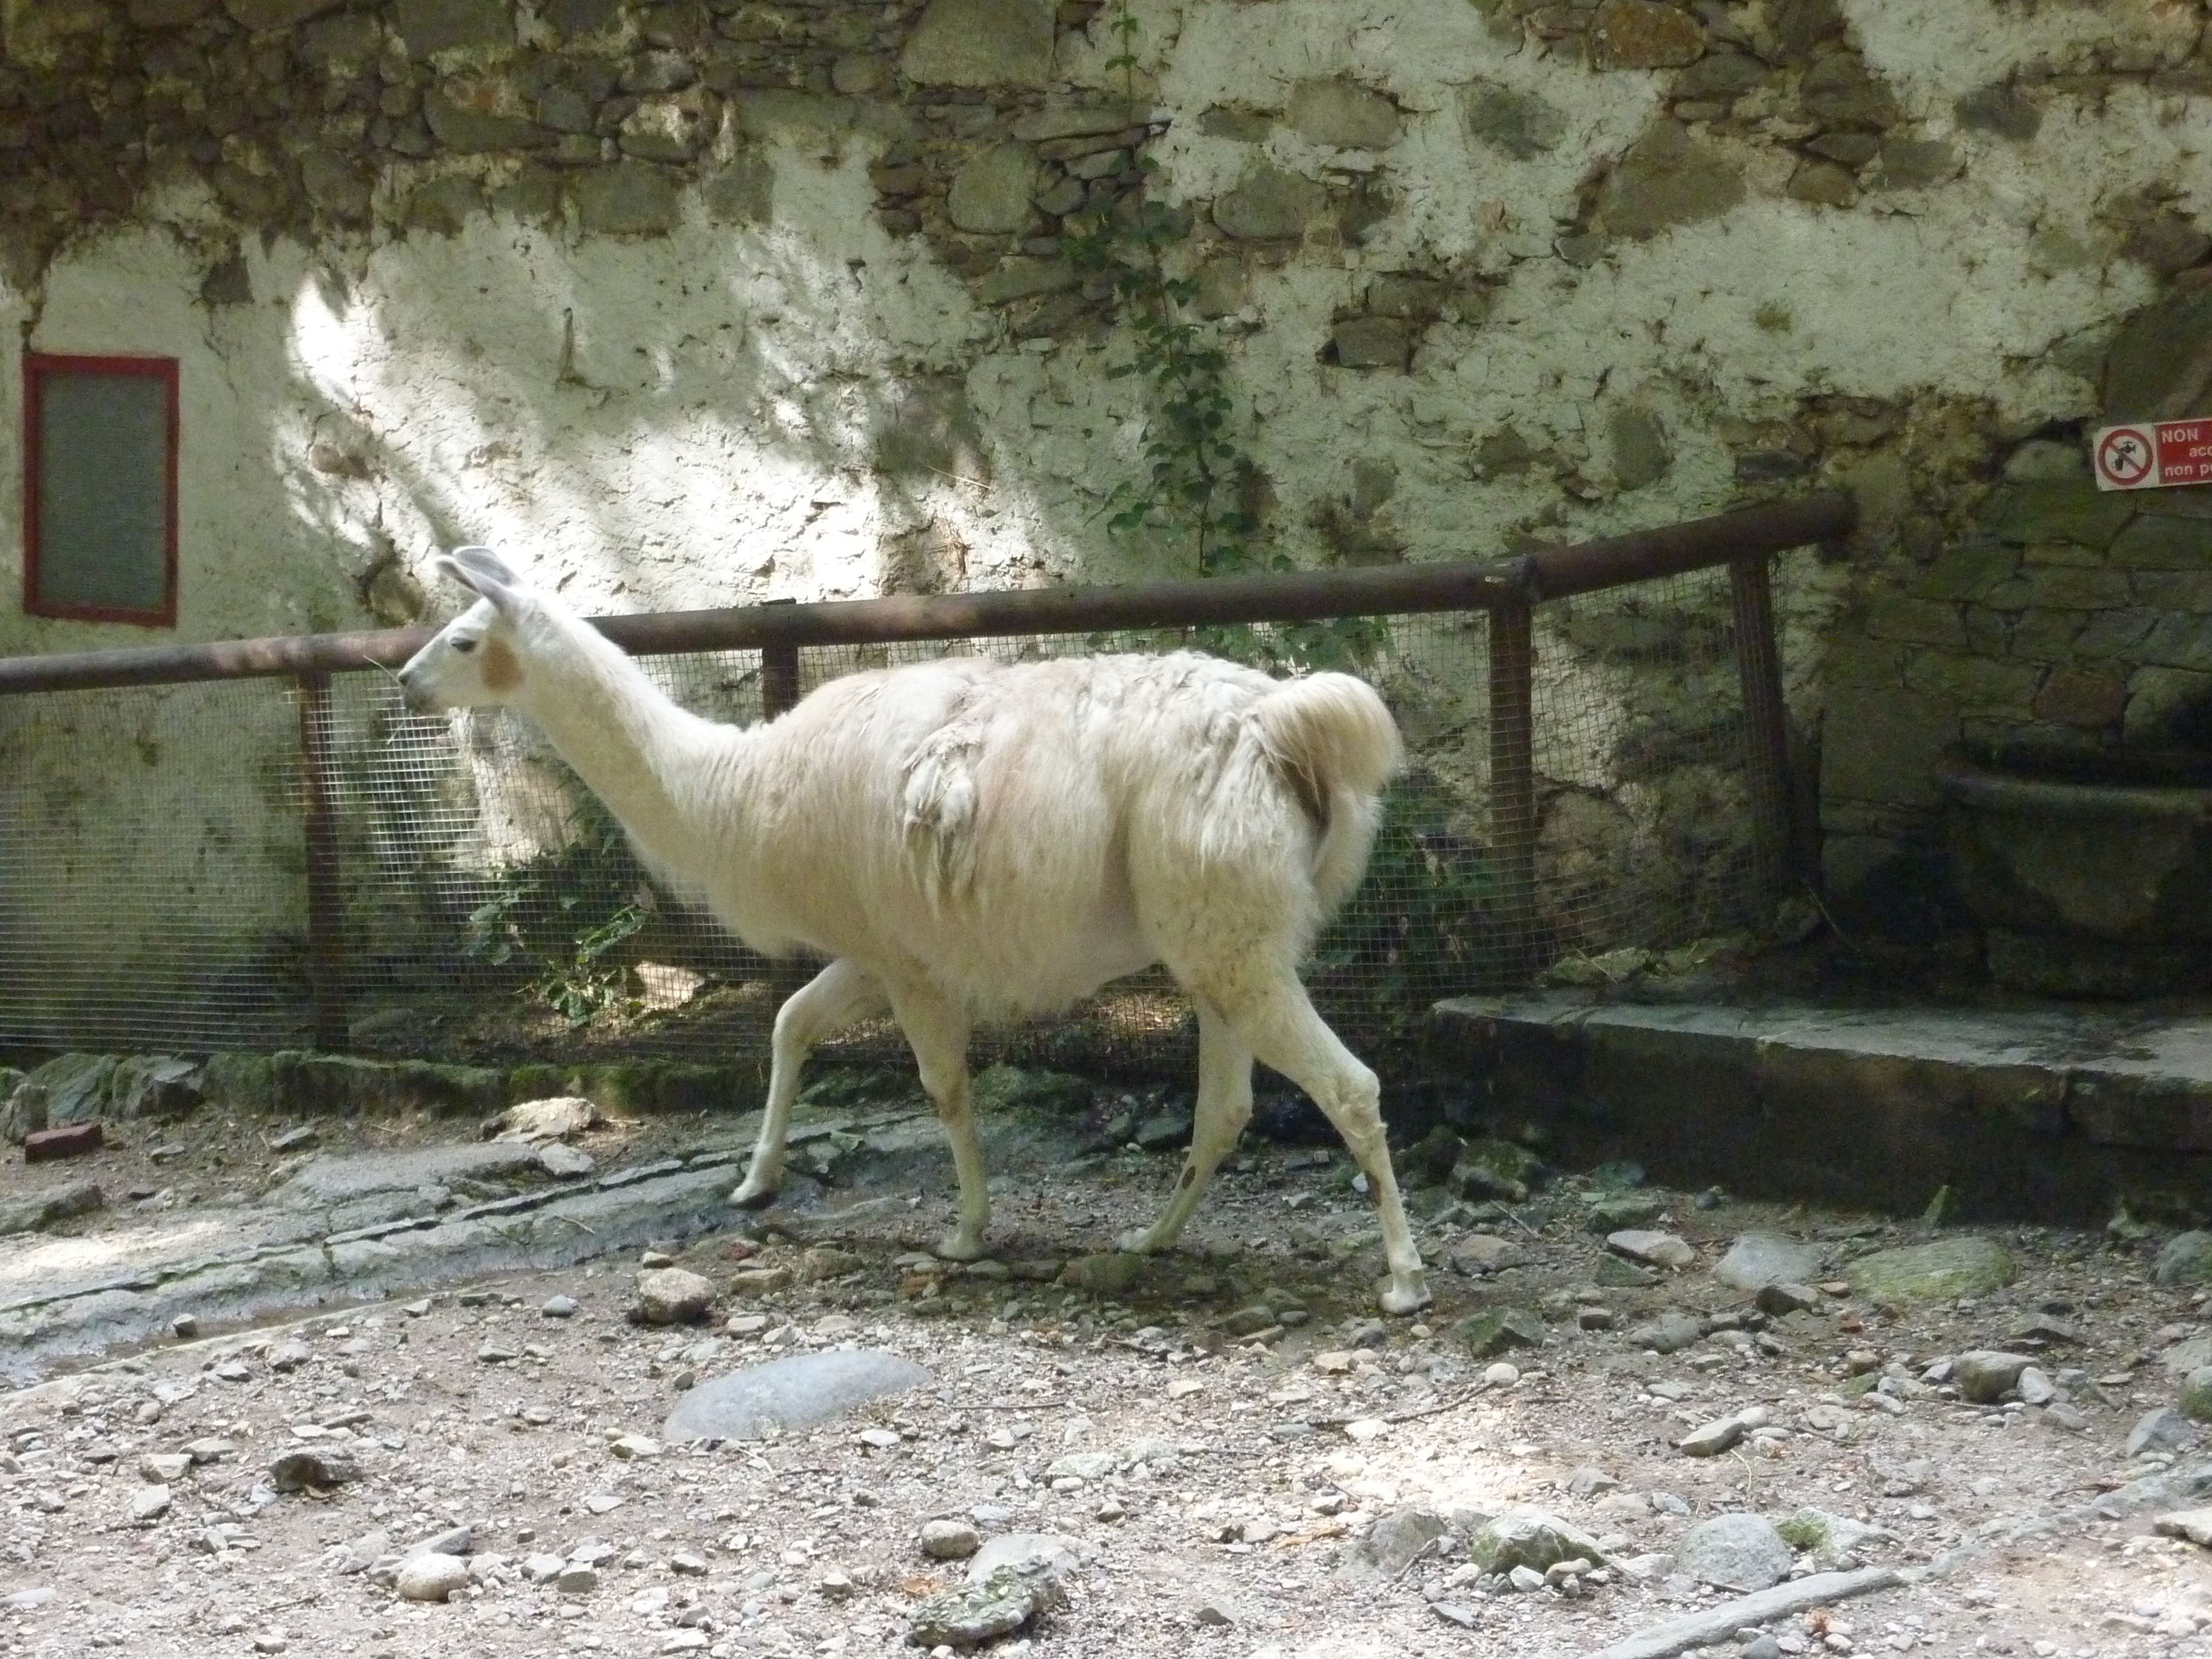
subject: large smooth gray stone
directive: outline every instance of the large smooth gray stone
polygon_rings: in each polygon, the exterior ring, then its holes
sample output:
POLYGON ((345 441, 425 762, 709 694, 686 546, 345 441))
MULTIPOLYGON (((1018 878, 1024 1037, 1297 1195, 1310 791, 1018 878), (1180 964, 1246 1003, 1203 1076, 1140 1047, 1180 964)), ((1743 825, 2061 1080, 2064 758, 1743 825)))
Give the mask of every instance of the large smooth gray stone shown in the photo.
POLYGON ((702 1383, 681 1397, 664 1424, 661 1438, 672 1443, 705 1439, 754 1440, 812 1426, 860 1405, 929 1384, 933 1380, 925 1370, 900 1356, 867 1350, 833 1350, 773 1361, 702 1383))
POLYGON ((1748 1233, 1739 1236, 1713 1270, 1714 1278, 1734 1288, 1753 1293, 1775 1283, 1809 1283, 1820 1275, 1821 1255, 1816 1248, 1772 1234, 1748 1233))

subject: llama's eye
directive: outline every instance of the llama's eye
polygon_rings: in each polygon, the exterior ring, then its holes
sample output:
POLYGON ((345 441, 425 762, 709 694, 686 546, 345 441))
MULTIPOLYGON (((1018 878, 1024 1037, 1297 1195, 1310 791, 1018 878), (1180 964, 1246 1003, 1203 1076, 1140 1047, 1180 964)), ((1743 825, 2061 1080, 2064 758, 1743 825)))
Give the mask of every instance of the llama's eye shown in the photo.
POLYGON ((452 647, 455 652, 465 654, 474 651, 478 642, 475 638, 458 638, 451 641, 452 647))

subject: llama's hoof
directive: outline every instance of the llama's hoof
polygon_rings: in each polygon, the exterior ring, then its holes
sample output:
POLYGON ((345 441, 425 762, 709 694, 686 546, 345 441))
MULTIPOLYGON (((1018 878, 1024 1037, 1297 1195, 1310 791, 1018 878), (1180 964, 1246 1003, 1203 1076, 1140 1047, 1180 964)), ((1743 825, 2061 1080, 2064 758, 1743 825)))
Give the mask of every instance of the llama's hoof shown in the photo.
POLYGON ((1163 1242, 1154 1239, 1152 1229, 1132 1229, 1117 1236, 1115 1241, 1115 1249, 1121 1253, 1139 1255, 1151 1255, 1163 1247, 1163 1242))
POLYGON ((733 1206, 750 1210, 764 1208, 775 1202, 780 1190, 779 1185, 757 1181, 750 1176, 730 1194, 727 1201, 733 1206))
POLYGON ((984 1248, 980 1238, 969 1237, 957 1231, 944 1237, 934 1248, 933 1253, 942 1260, 958 1262, 974 1261, 984 1256, 984 1248))
POLYGON ((1382 1310, 1392 1315, 1409 1315, 1431 1304, 1433 1297, 1422 1273, 1417 1271, 1407 1274, 1394 1274, 1385 1278, 1378 1285, 1378 1298, 1382 1310))

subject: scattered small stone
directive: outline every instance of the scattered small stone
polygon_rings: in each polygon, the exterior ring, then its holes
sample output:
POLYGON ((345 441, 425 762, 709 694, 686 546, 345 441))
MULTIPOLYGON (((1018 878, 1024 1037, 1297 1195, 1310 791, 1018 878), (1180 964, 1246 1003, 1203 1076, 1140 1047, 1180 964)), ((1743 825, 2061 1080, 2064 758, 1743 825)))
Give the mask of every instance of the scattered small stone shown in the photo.
POLYGON ((1790 1544, 1774 1525, 1758 1515, 1739 1512, 1723 1515, 1692 1526, 1673 1548, 1678 1570, 1699 1581, 1739 1593, 1756 1592, 1779 1582, 1789 1573, 1794 1554, 1790 1544))
POLYGON ((610 1441, 608 1448, 611 1454, 620 1460, 659 1458, 662 1451, 662 1444, 648 1437, 634 1433, 620 1435, 610 1441))
POLYGON ((1771 1418, 1765 1407, 1753 1406, 1699 1426, 1675 1443, 1678 1449, 1691 1456, 1713 1456, 1734 1448, 1752 1430, 1767 1425, 1771 1418))
POLYGON ((200 1333, 199 1321, 194 1316, 188 1314, 176 1316, 171 1322, 172 1333, 177 1339, 188 1340, 198 1337, 200 1333))
POLYGON ((2033 1363, 2030 1356, 1999 1351, 1970 1350, 1954 1357, 1950 1380, 1959 1387, 1962 1397, 1975 1403, 1990 1403, 1997 1401, 2017 1384, 2023 1371, 2033 1363))
POLYGON ((181 1480, 190 1472, 195 1460, 187 1453, 149 1453, 140 1458, 137 1468, 143 1480, 151 1482, 171 1484, 181 1480))
POLYGON ((574 1316, 579 1310, 580 1305, 575 1297, 564 1294, 557 1294, 550 1297, 541 1304, 539 1311, 543 1316, 552 1319, 565 1320, 574 1316))
POLYGON ((1498 1361, 1486 1367, 1483 1374, 1483 1382, 1486 1387, 1494 1389, 1512 1388, 1520 1382, 1521 1373, 1518 1368, 1508 1362, 1498 1361))
POLYGON ((1696 1250, 1677 1235, 1649 1230, 1632 1229, 1608 1233, 1605 1240, 1607 1247, 1616 1254, 1647 1266, 1668 1269, 1681 1269, 1693 1265, 1698 1259, 1696 1250))
POLYGON ((298 1492, 312 1490, 328 1490, 358 1479, 359 1467, 350 1455, 337 1449, 319 1449, 290 1450, 276 1458, 270 1467, 270 1482, 277 1492, 298 1492))
POLYGON ((1212 1627, 1225 1627, 1236 1626, 1239 1621, 1232 1604, 1219 1595, 1206 1595, 1197 1601, 1191 1608, 1191 1619, 1198 1625, 1212 1627))
POLYGON ((1491 1310, 1468 1316, 1454 1326, 1450 1334, 1473 1358, 1485 1359, 1513 1349, 1542 1346, 1547 1330, 1540 1316, 1528 1309, 1508 1307, 1491 1310))
POLYGON ((157 1518, 167 1510, 173 1501, 173 1490, 168 1485, 146 1485, 140 1487, 132 1494, 130 1503, 130 1516, 134 1522, 144 1522, 157 1518))
POLYGON ((2200 1432, 2179 1411, 2161 1406, 2142 1414, 2134 1425, 2123 1446, 2124 1455, 2130 1459, 2149 1452, 2173 1452, 2186 1449, 2198 1439, 2200 1432))
POLYGON ((640 1273, 637 1279, 638 1300, 635 1314, 639 1322, 649 1325, 665 1325, 699 1322, 704 1318, 718 1295, 714 1282, 701 1274, 665 1266, 640 1273))
POLYGON ((586 1595, 596 1590, 599 1583, 599 1574, 594 1566, 583 1565, 567 1565, 560 1571, 555 1581, 556 1590, 564 1595, 586 1595))
POLYGON ((1818 1249, 1773 1234, 1747 1233, 1738 1237, 1712 1270, 1714 1278, 1733 1288, 1754 1293, 1778 1284, 1793 1284, 1809 1279, 1818 1272, 1821 1257, 1818 1249))
POLYGON ((2153 1529, 2157 1534, 2181 1538, 2201 1547, 2212 1548, 2212 1507, 2170 1512, 2154 1517, 2153 1529))
POLYGON ((2185 1417, 2198 1422, 2212 1422, 2212 1365, 2199 1366, 2190 1371, 2182 1382, 2178 1401, 2179 1410, 2185 1417))
POLYGON ((1818 1304, 1820 1292, 1810 1285, 1790 1282, 1772 1282, 1760 1287, 1753 1301, 1759 1311, 1776 1318, 1813 1308, 1818 1304))
POLYGON ((301 1125, 283 1132, 268 1141, 267 1145, 269 1152, 280 1155, 313 1147, 320 1142, 319 1130, 313 1125, 301 1125))
POLYGON ((1627 1332, 1626 1340, 1632 1346, 1665 1355, 1687 1349, 1701 1340, 1704 1333, 1700 1322, 1682 1312, 1670 1310, 1647 1322, 1633 1327, 1627 1332))
POLYGON ((1054 1601, 1054 1588, 1048 1581, 1027 1576, 1009 1566, 997 1571, 982 1583, 966 1584, 928 1597, 913 1607, 908 1640, 914 1645, 927 1649, 973 1647, 1017 1631, 1054 1601))
POLYGON ((1540 1588, 1543 1571, 1557 1562, 1581 1557, 1599 1563, 1609 1559, 1595 1538, 1575 1525, 1540 1509, 1522 1506, 1506 1510, 1476 1528, 1468 1545, 1469 1558, 1486 1572, 1508 1573, 1522 1566, 1532 1571, 1540 1588))
POLYGON ((522 1358, 522 1349, 502 1339, 494 1338, 486 1340, 477 1349, 476 1357, 480 1363, 489 1364, 512 1363, 522 1358))
POLYGON ((403 1600, 441 1603, 470 1583, 468 1562, 457 1556, 427 1551, 407 1557, 399 1565, 394 1585, 403 1600))
POLYGON ((206 1437, 191 1442, 183 1449, 195 1464, 212 1464, 235 1455, 237 1449, 234 1442, 218 1437, 206 1437))

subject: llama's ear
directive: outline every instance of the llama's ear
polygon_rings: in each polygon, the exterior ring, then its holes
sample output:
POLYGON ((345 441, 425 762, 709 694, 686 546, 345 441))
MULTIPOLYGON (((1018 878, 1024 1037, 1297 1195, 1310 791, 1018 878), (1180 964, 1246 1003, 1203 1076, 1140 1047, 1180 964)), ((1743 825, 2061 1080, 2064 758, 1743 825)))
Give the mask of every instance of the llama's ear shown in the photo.
POLYGON ((460 547, 435 562, 438 570, 489 600, 503 614, 519 608, 523 581, 492 548, 477 545, 460 547))

